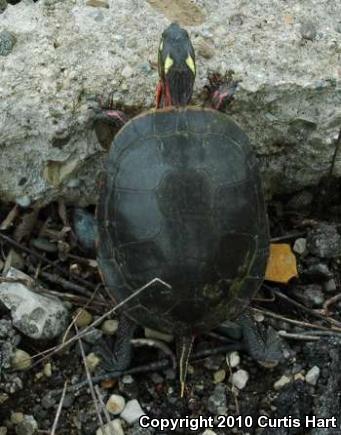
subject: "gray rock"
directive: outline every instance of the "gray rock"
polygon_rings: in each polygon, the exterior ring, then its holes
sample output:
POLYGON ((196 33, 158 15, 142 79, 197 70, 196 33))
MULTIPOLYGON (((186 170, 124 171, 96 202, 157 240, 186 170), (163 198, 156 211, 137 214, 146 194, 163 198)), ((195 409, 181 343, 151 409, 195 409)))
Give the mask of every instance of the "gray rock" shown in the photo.
POLYGON ((324 302, 324 295, 322 290, 320 286, 318 285, 312 284, 308 286, 305 286, 304 293, 304 298, 307 306, 316 308, 322 306, 324 302))
POLYGON ((11 53, 16 42, 16 39, 14 35, 6 30, 3 30, 0 34, 0 56, 7 56, 11 53))
POLYGON ((335 279, 329 279, 324 285, 324 290, 327 292, 333 292, 337 290, 337 287, 335 279))
POLYGON ((336 226, 331 224, 321 223, 315 228, 309 232, 307 239, 307 248, 310 253, 319 257, 324 258, 333 258, 341 256, 341 236, 338 232, 336 226))
POLYGON ((13 321, 13 325, 24 334, 33 339, 50 339, 59 336, 66 328, 68 324, 69 313, 62 302, 55 297, 42 295, 34 292, 24 285, 20 283, 4 282, 0 284, 0 300, 7 308, 11 310, 11 314, 13 321))
POLYGON ((249 378, 249 374, 247 371, 240 369, 234 373, 232 374, 231 381, 232 385, 233 385, 239 389, 241 389, 245 388, 249 378))
POLYGON ((307 372, 305 378, 306 382, 310 384, 315 386, 317 383, 318 379, 320 375, 320 369, 318 366, 314 366, 307 372))
MULTIPOLYGON (((334 31, 341 15, 341 2, 308 2, 289 8, 287 3, 268 0, 241 3, 237 0, 231 0, 227 9, 225 0, 208 0, 204 2, 177 2, 168 11, 158 2, 137 2, 133 0, 115 0, 115 7, 100 8, 102 15, 93 15, 94 7, 85 6, 84 2, 44 0, 36 2, 26 1, 15 7, 9 7, 1 15, 1 27, 18 38, 14 50, 7 56, 1 58, 0 116, 0 145, 1 149, 0 180, 2 201, 13 201, 26 195, 33 201, 38 199, 48 202, 60 197, 81 205, 97 202, 97 187, 104 156, 93 128, 90 107, 96 96, 113 92, 113 99, 128 110, 136 107, 149 108, 153 105, 154 92, 158 71, 154 68, 144 74, 139 67, 150 61, 155 64, 161 31, 174 19, 187 26, 197 52, 201 37, 214 49, 214 57, 197 56, 197 79, 194 102, 200 102, 201 88, 207 84, 207 70, 222 72, 229 69, 235 70, 235 79, 242 81, 229 110, 234 118, 249 135, 260 158, 265 183, 270 193, 297 191, 316 184, 329 168, 340 123, 339 47, 341 43, 341 34, 334 31), (330 29, 312 43, 302 45, 301 22, 317 20, 320 29, 330 29), (69 186, 70 180, 79 180, 79 186, 69 186), (45 25, 46 15, 50 25, 45 25)), ((334 175, 341 176, 341 162, 338 158, 334 175)))
POLYGON ((32 435, 37 433, 38 429, 38 424, 32 415, 24 415, 24 418, 22 422, 21 422, 15 427, 15 431, 17 435, 32 435))
POLYGON ((307 270, 304 272, 304 276, 309 278, 312 280, 318 280, 325 281, 330 279, 333 277, 332 273, 327 265, 323 263, 317 263, 309 266, 307 270))
POLYGON ((145 415, 145 413, 142 409, 139 403, 136 399, 134 399, 127 402, 125 407, 123 411, 120 416, 123 420, 124 420, 129 424, 133 424, 138 421, 141 416, 145 415))
POLYGON ((119 419, 115 419, 110 422, 111 423, 105 423, 107 424, 103 425, 103 430, 102 428, 98 428, 96 432, 96 435, 124 435, 124 432, 122 428, 121 420, 119 419))
POLYGON ((302 38, 308 40, 312 41, 316 38, 317 32, 315 23, 309 20, 308 21, 304 21, 302 22, 300 30, 302 38))
POLYGON ((302 302, 305 306, 313 308, 317 308, 322 306, 324 302, 324 295, 321 286, 317 284, 310 284, 303 286, 298 286, 294 291, 295 296, 302 302))
POLYGON ((215 415, 225 415, 227 411, 227 389, 225 384, 221 383, 215 386, 213 393, 210 397, 209 395, 207 407, 210 413, 214 414, 215 415))
POLYGON ((304 238, 300 238, 296 239, 293 247, 293 251, 298 254, 301 255, 305 253, 306 249, 306 239, 304 238))

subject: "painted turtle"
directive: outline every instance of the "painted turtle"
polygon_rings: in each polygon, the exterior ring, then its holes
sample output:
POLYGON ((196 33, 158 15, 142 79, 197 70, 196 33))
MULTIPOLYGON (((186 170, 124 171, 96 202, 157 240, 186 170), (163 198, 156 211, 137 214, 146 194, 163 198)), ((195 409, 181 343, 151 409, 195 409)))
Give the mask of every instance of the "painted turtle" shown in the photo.
POLYGON ((160 82, 157 89, 157 106, 164 107, 142 114, 129 121, 117 134, 111 146, 97 212, 98 236, 98 264, 105 284, 116 302, 123 301, 137 289, 154 282, 124 306, 123 316, 141 325, 174 334, 178 343, 178 359, 182 389, 184 385, 188 360, 194 337, 213 328, 226 319, 235 319, 248 304, 263 281, 269 249, 269 232, 260 174, 248 137, 231 118, 213 109, 202 109, 187 105, 191 98, 195 74, 194 52, 187 31, 172 23, 163 33, 159 53, 160 82))

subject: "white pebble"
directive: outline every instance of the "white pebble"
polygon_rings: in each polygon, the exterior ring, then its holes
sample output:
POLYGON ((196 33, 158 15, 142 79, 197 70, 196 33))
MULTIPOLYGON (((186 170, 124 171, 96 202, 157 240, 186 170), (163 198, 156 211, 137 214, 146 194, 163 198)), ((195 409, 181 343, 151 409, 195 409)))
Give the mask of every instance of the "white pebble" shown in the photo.
POLYGON ((211 429, 207 429, 201 434, 204 435, 216 435, 216 432, 212 431, 211 429))
POLYGON ((221 369, 221 370, 216 371, 213 376, 214 380, 214 383, 217 384, 223 382, 226 376, 226 374, 225 370, 221 369))
POLYGON ((314 386, 316 385, 320 374, 320 369, 318 366, 314 366, 307 372, 305 378, 306 382, 314 386))
POLYGON ((233 385, 239 389, 243 389, 246 385, 249 379, 249 373, 246 371, 242 369, 240 369, 234 373, 233 374, 231 378, 231 381, 233 385))
POLYGON ((26 370, 30 368, 32 364, 32 359, 30 355, 25 351, 20 349, 16 349, 12 357, 11 362, 11 367, 15 370, 26 370))
POLYGON ((96 432, 96 435, 124 435, 124 432, 122 428, 121 420, 119 418, 113 420, 109 423, 103 425, 103 431, 102 428, 98 428, 96 432))
POLYGON ((95 353, 91 352, 91 353, 87 355, 85 359, 86 361, 87 366, 90 371, 94 371, 101 361, 101 360, 95 353))
POLYGON ((301 255, 306 251, 306 239, 304 238, 297 238, 295 242, 293 247, 293 251, 298 254, 301 255))
POLYGON ((109 320, 105 320, 102 325, 101 328, 104 334, 109 335, 114 335, 116 332, 118 328, 118 320, 114 319, 107 319, 109 320))
POLYGON ((286 385, 291 382, 291 379, 288 377, 284 375, 281 378, 274 383, 274 388, 275 390, 279 390, 280 389, 286 385))
POLYGON ((136 399, 135 399, 128 401, 122 413, 121 414, 121 418, 125 420, 128 424, 132 424, 139 420, 141 416, 145 415, 145 413, 142 409, 139 403, 136 399))
POLYGON ((109 398, 106 404, 106 409, 112 414, 116 415, 120 414, 123 410, 125 406, 125 401, 124 397, 116 394, 112 394, 109 398))
POLYGON ((228 365, 232 368, 233 368, 237 367, 240 363, 240 356, 238 352, 236 351, 235 351, 228 353, 226 356, 226 360, 228 365))

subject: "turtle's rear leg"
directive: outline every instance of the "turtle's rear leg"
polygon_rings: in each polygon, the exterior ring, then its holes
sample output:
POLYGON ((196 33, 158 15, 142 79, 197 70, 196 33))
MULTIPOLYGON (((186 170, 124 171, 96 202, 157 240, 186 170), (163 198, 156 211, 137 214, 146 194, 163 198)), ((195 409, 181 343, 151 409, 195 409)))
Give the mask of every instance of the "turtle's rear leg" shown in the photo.
POLYGON ((102 366, 106 371, 123 372, 130 366, 132 358, 132 348, 131 339, 133 338, 136 328, 136 324, 125 315, 121 314, 120 316, 119 325, 116 335, 116 339, 113 347, 111 347, 105 342, 99 343, 96 349, 97 351, 103 359, 102 366))
POLYGON ((282 348, 282 341, 274 329, 270 327, 266 328, 262 325, 254 321, 251 314, 245 312, 230 327, 231 322, 225 322, 229 325, 222 324, 215 330, 220 334, 234 342, 236 350, 243 350, 248 353, 251 357, 262 365, 268 367, 276 365, 283 359, 282 348))

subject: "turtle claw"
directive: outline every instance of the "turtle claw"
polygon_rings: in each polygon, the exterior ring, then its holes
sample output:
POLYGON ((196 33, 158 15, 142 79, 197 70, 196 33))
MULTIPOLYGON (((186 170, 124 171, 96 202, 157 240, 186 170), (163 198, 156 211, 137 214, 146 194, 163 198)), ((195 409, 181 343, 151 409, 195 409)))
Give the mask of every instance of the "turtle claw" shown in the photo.
POLYGON ((224 111, 231 102, 233 101, 236 90, 240 81, 233 80, 233 71, 228 71, 223 75, 216 73, 209 73, 208 78, 209 84, 205 86, 205 88, 208 94, 208 98, 213 108, 220 111, 224 111))

